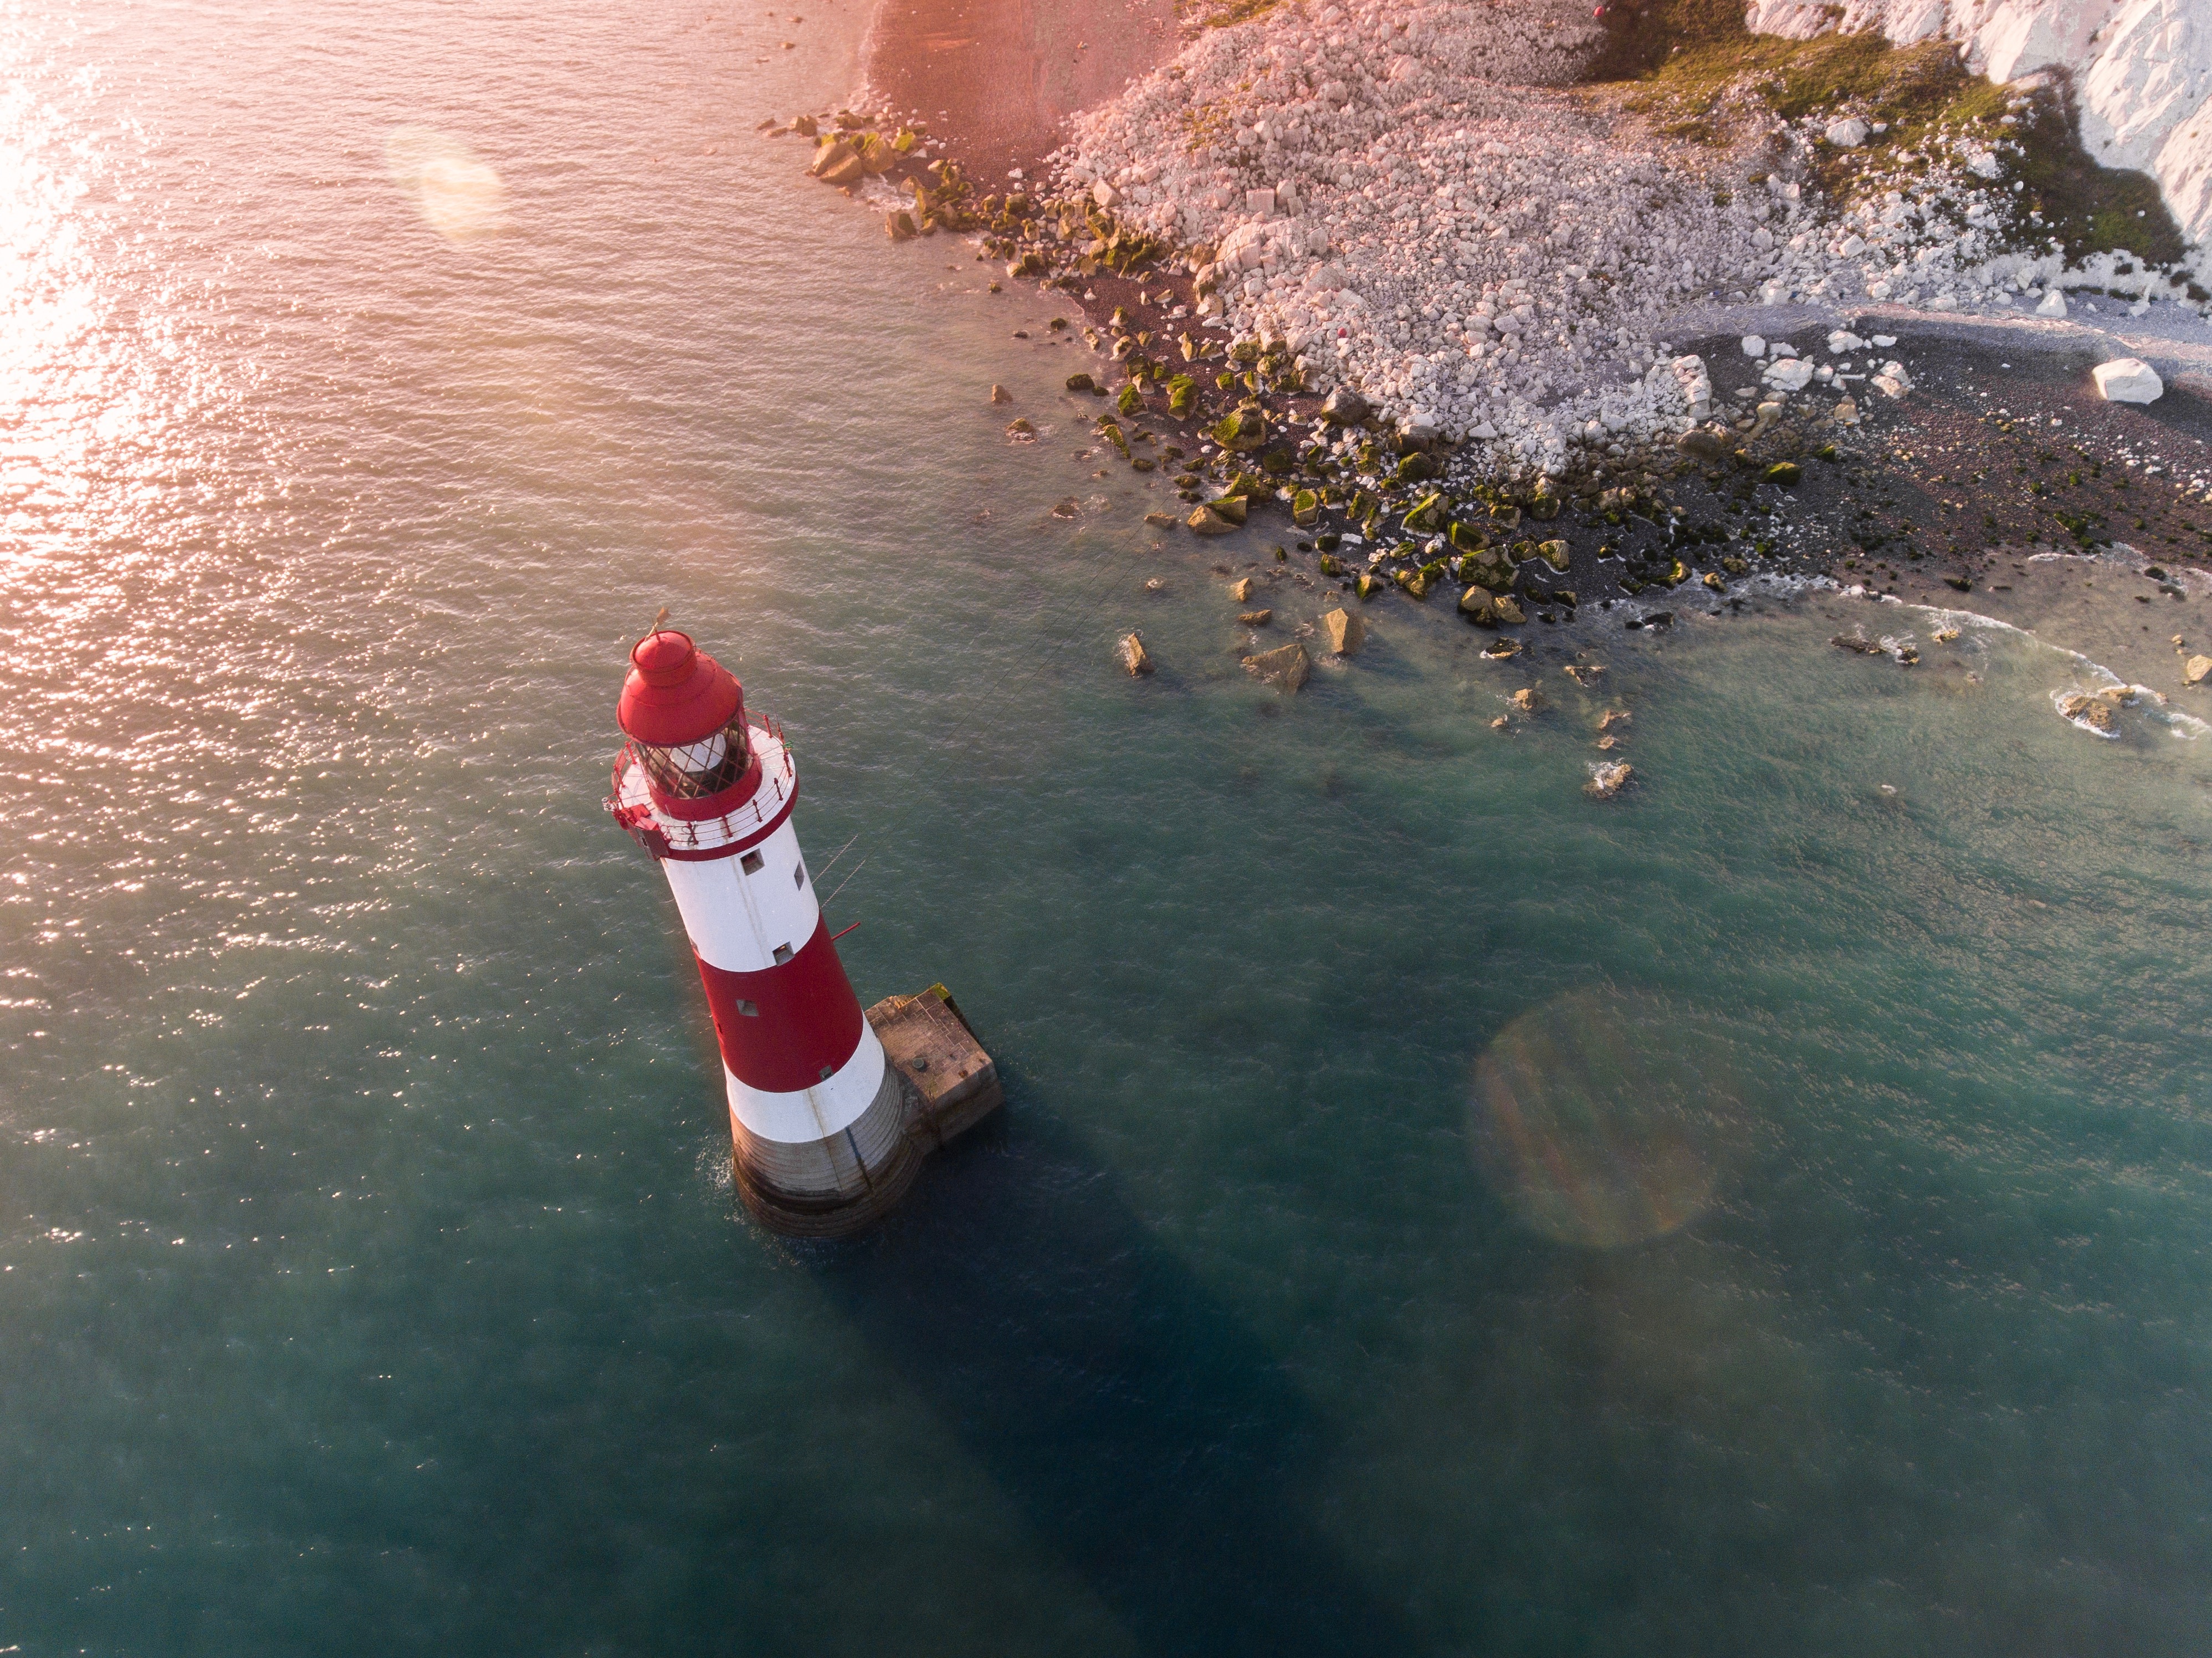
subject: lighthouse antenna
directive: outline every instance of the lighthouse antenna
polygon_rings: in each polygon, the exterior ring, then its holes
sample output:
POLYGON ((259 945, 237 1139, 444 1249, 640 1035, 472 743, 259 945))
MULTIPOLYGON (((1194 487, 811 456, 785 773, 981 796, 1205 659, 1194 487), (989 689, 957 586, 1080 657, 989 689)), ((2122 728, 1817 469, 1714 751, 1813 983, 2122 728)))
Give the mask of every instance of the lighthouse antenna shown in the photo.
POLYGON ((668 607, 663 605, 659 608, 647 633, 646 637, 655 635, 663 629, 665 623, 670 620, 672 613, 668 607))
POLYGON ((842 890, 865 866, 870 857, 865 855, 854 870, 848 874, 821 904, 821 908, 825 910, 842 890))
POLYGON ((820 879, 832 870, 860 837, 860 832, 856 832, 832 857, 828 862, 814 873, 817 886, 820 879))

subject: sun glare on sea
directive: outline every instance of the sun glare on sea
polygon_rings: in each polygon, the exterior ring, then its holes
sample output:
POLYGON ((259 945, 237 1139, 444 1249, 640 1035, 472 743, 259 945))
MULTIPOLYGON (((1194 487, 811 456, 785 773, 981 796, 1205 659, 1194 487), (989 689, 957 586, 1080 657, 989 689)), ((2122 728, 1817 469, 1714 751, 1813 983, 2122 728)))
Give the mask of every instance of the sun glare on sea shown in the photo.
POLYGON ((497 172, 462 143, 427 126, 408 125, 395 129, 386 139, 385 155, 388 172, 394 183, 413 198, 425 222, 451 242, 464 243, 498 233, 507 223, 506 191, 497 172))

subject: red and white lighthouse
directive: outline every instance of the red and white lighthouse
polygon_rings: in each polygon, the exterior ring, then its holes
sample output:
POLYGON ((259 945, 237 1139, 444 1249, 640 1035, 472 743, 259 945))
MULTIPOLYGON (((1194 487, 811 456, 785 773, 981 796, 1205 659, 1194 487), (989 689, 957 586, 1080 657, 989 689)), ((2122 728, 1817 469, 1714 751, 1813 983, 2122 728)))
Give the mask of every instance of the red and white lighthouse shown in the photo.
POLYGON ((836 952, 791 823, 797 792, 795 766, 782 730, 772 720, 748 717, 739 682, 679 630, 657 629, 635 646, 617 714, 629 741, 617 757, 610 811, 662 865, 681 913, 712 1011, 726 1077, 737 1187, 763 1222, 786 1233, 828 1236, 855 1230, 878 1218, 911 1182, 922 1155, 906 1131, 899 1076, 864 1014, 836 952))

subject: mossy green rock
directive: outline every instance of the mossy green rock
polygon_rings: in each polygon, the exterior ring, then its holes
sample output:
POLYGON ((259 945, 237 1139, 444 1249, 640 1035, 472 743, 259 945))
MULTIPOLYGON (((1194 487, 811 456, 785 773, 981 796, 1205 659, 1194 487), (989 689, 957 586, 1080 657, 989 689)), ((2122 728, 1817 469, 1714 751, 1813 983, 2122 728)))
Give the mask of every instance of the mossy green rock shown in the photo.
POLYGON ((1323 553, 1318 562, 1320 574, 1330 577, 1339 576, 1342 573, 1340 562, 1332 556, 1323 553))
POLYGON ((1446 504, 1440 494, 1431 493, 1422 498, 1404 517, 1402 523, 1405 529, 1416 533, 1434 533, 1442 530, 1446 523, 1446 504))
POLYGON ((1474 525, 1455 520, 1449 526, 1449 537, 1452 545, 1465 552, 1479 551, 1486 548, 1489 543, 1486 533, 1474 525))
POLYGON ((1555 571, 1564 574, 1569 570, 1569 550, 1567 543, 1559 539, 1551 539, 1540 544, 1536 550, 1538 556, 1555 571))
POLYGON ((1766 468, 1765 477, 1767 483, 1783 487, 1796 486, 1802 479, 1802 467, 1794 461, 1780 461, 1766 468))
POLYGON ((1094 381, 1090 374, 1079 372, 1068 376, 1065 383, 1066 390, 1076 392, 1086 392, 1093 390, 1094 381))
POLYGON ((1176 374, 1167 383, 1170 411, 1176 415, 1187 416, 1193 410, 1195 395, 1195 383, 1188 374, 1176 374))
POLYGON ((1205 510, 1209 510, 1234 525, 1243 525, 1247 520, 1248 502, 1243 495, 1228 495, 1204 504, 1205 510))
POLYGON ((1393 476, 1396 482, 1409 483, 1424 481, 1435 477, 1437 471, 1435 465, 1425 454, 1416 452, 1404 456, 1396 465, 1393 476))
POLYGON ((1257 410, 1233 411, 1214 425, 1210 434, 1215 442, 1233 452, 1246 453, 1255 452, 1265 444, 1267 435, 1265 419, 1257 410))
POLYGON ((1294 525, 1301 528, 1310 528, 1318 520, 1320 504, 1318 497, 1312 489, 1300 489, 1294 494, 1291 504, 1291 515, 1294 525))

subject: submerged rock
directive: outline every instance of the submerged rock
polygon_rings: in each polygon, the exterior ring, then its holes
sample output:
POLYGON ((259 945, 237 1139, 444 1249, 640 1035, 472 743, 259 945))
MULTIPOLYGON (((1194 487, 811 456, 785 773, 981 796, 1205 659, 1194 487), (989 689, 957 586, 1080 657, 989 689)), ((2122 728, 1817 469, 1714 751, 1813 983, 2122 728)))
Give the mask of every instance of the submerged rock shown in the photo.
POLYGON ((2117 736, 2117 720, 2112 704, 2099 697, 2075 694, 2065 697, 2058 706, 2062 717, 2106 736, 2117 736))
POLYGON ((1274 650, 1243 658, 1243 664, 1247 671, 1263 681, 1278 684, 1286 690, 1294 692, 1304 683, 1310 674, 1310 662, 1302 645, 1294 642, 1274 650))
POLYGON ((1856 635, 1840 635, 1832 637, 1831 645, 1863 655, 1883 654, 1883 648, 1878 642, 1856 635))
POLYGON ((1590 780, 1584 786, 1584 792, 1595 799, 1609 799, 1618 795, 1632 777, 1632 768, 1626 762, 1600 762, 1591 768, 1590 780))
POLYGON ((1266 627, 1272 620, 1272 609, 1261 609, 1240 613, 1237 619, 1240 624, 1250 628, 1266 627))

